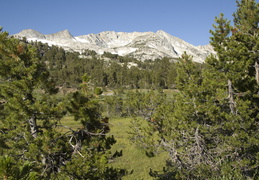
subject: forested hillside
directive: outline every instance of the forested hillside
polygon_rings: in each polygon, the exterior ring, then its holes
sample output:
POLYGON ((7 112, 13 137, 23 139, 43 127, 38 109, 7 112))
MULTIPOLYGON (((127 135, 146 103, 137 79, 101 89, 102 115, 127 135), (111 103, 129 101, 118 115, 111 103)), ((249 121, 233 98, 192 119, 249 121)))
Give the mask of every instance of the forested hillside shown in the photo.
POLYGON ((140 89, 161 88, 175 88, 176 66, 176 59, 163 58, 163 59, 141 61, 125 56, 121 56, 107 52, 102 55, 97 55, 95 51, 87 50, 81 54, 74 52, 70 52, 56 46, 49 46, 40 42, 32 42, 33 46, 37 48, 42 60, 46 63, 48 69, 55 80, 58 86, 76 88, 81 81, 82 75, 86 74, 91 77, 91 81, 94 86, 113 88, 140 89))

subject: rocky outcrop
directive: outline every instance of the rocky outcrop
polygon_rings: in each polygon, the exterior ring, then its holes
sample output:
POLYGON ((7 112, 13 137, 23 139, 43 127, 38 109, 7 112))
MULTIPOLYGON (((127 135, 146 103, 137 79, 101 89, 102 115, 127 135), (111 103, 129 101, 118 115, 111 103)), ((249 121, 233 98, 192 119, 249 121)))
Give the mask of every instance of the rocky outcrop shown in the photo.
POLYGON ((41 39, 45 39, 45 35, 44 35, 37 31, 32 29, 28 29, 24 30, 20 32, 19 33, 14 35, 15 37, 19 37, 34 38, 41 39))
POLYGON ((61 40, 74 40, 74 38, 68 30, 63 30, 65 31, 61 31, 53 34, 45 35, 45 38, 51 41, 57 41, 57 42, 61 40))
POLYGON ((178 58, 185 52, 193 56, 193 60, 197 62, 203 62, 208 55, 213 52, 213 48, 209 45, 205 46, 195 46, 179 38, 172 36, 164 31, 150 32, 133 32, 129 33, 123 32, 106 31, 98 34, 91 34, 74 37, 71 34, 68 30, 61 31, 53 34, 44 35, 37 31, 30 29, 28 29, 14 35, 16 37, 26 37, 30 41, 42 41, 43 43, 47 43, 51 45, 57 45, 62 47, 67 50, 71 50, 75 51, 82 52, 87 49, 93 50, 100 54, 101 54, 105 51, 121 55, 128 55, 136 58, 140 60, 152 59, 153 60, 159 58, 167 57, 178 58))

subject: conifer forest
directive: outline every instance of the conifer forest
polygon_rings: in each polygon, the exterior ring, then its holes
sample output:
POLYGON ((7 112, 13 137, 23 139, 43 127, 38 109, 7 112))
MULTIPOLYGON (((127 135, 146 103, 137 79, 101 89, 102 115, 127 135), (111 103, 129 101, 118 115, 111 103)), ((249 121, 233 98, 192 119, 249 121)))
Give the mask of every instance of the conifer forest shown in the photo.
POLYGON ((115 165, 124 158, 133 161, 133 157, 124 157, 125 147, 133 146, 141 152, 141 157, 137 161, 147 158, 164 157, 155 159, 161 168, 150 168, 145 172, 148 179, 156 179, 163 180, 172 179, 222 179, 226 180, 243 179, 259 179, 259 3, 255 0, 240 0, 236 2, 237 7, 231 20, 226 19, 223 13, 217 16, 211 30, 210 43, 216 53, 208 56, 203 64, 192 61, 192 56, 185 53, 178 59, 166 58, 141 61, 129 56, 122 56, 105 52, 101 55, 91 50, 86 50, 82 53, 67 51, 57 46, 50 46, 41 42, 28 42, 26 38, 20 39, 15 38, 1 27, 0 34, 0 179, 6 180, 21 179, 47 179, 72 180, 87 179, 91 180, 136 179, 147 179, 137 176, 136 169, 142 170, 143 166, 136 166, 134 171, 126 166, 115 165), (113 133, 118 120, 119 124, 130 121, 122 135, 127 137, 127 146, 115 146, 122 134, 113 133))

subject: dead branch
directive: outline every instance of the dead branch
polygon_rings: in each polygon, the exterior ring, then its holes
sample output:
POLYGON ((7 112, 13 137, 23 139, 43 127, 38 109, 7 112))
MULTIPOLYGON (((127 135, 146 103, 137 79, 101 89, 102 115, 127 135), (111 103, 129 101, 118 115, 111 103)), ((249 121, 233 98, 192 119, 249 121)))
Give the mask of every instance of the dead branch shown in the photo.
POLYGON ((235 110, 235 106, 236 104, 234 100, 234 92, 232 87, 232 83, 231 80, 228 79, 228 85, 229 97, 228 95, 229 102, 229 106, 232 114, 235 115, 237 114, 235 110))

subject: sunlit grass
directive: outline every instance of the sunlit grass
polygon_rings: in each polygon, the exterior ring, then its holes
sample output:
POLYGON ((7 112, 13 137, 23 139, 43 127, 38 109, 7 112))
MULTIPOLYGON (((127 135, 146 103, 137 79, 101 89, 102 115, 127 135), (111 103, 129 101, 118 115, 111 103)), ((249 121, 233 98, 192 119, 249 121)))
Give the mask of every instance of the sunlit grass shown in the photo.
MULTIPOLYGON (((150 158, 146 156, 144 150, 139 149, 135 144, 130 141, 128 132, 130 131, 131 118, 111 118, 109 124, 110 122, 110 131, 108 135, 113 135, 117 142, 112 146, 111 150, 113 154, 116 151, 123 151, 123 156, 116 158, 111 162, 111 166, 128 170, 129 172, 132 171, 132 174, 126 176, 122 178, 125 180, 142 180, 140 179, 146 180, 153 179, 149 174, 150 169, 157 170, 162 170, 163 166, 165 166, 166 154, 159 154, 158 156, 150 158)), ((64 133, 70 130, 64 127, 65 126, 72 128, 70 129, 76 130, 81 127, 80 122, 74 121, 73 117, 67 116, 62 118, 60 122, 61 126, 60 127, 60 131, 64 133)))
POLYGON ((150 158, 146 156, 144 150, 139 149, 136 145, 131 142, 129 138, 129 134, 127 133, 130 129, 129 127, 131 123, 130 124, 131 119, 129 118, 116 118, 110 120, 111 127, 111 131, 110 134, 114 135, 115 138, 117 142, 112 148, 113 152, 122 150, 123 152, 123 156, 115 159, 113 163, 112 161, 112 166, 126 169, 129 171, 133 171, 133 173, 126 176, 122 179, 128 180, 133 179, 142 179, 146 180, 153 179, 153 178, 149 176, 149 173, 150 169, 157 170, 162 170, 163 166, 165 166, 166 154, 159 154, 158 156, 150 158))
POLYGON ((72 116, 66 116, 61 119, 59 124, 58 125, 60 132, 64 132, 62 133, 69 131, 68 127, 69 128, 73 130, 76 130, 81 127, 81 125, 79 121, 75 121, 72 116))

